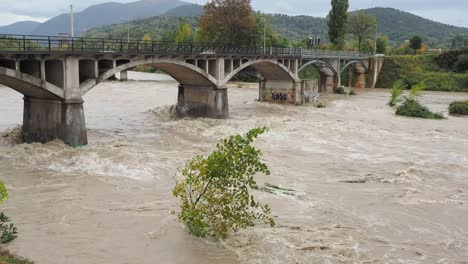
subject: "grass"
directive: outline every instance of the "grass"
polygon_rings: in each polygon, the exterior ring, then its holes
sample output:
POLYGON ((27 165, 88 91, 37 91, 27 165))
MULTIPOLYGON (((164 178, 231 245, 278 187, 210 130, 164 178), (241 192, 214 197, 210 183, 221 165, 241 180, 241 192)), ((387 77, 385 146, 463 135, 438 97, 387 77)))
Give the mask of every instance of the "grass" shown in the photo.
POLYGON ((401 116, 414 117, 428 119, 444 119, 444 118, 441 114, 435 113, 431 111, 426 107, 420 104, 416 99, 412 98, 407 98, 402 105, 397 108, 396 114, 401 116))
POLYGON ((0 246, 0 264, 34 264, 34 262, 32 262, 24 258, 20 257, 17 256, 11 253, 7 250, 0 246))
POLYGON ((450 115, 459 116, 468 115, 468 100, 466 101, 458 101, 451 103, 449 107, 449 111, 450 115))

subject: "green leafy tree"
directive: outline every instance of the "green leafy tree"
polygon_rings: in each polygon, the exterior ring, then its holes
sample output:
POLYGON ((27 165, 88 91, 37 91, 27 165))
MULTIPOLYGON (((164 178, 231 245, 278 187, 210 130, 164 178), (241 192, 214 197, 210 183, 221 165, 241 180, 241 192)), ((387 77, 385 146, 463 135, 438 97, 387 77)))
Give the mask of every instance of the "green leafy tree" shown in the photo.
MULTIPOLYGON (((10 223, 10 219, 2 212, 0 214, 0 242, 3 243, 8 243, 15 239, 17 236, 17 229, 14 225, 13 223, 10 223)), ((8 198, 8 193, 6 188, 3 182, 1 180, 0 183, 0 203, 1 203, 6 199, 8 198)))
POLYGON ((251 0, 213 0, 206 3, 204 7, 204 14, 201 19, 200 24, 200 33, 203 37, 204 42, 220 44, 241 45, 252 45, 255 41, 254 35, 255 29, 255 21, 254 12, 251 5, 251 0))
POLYGON ((372 33, 376 31, 376 27, 377 21, 375 16, 366 13, 362 11, 358 11, 349 17, 348 28, 348 32, 352 34, 357 38, 358 42, 358 50, 362 52, 362 42, 370 37, 372 33))
POLYGON ((210 235, 224 239, 229 231, 237 231, 242 228, 254 226, 257 221, 262 221, 274 226, 274 222, 270 214, 271 210, 268 205, 260 204, 249 191, 258 189, 254 176, 258 173, 270 174, 267 165, 260 161, 261 151, 251 145, 258 136, 266 132, 267 128, 257 128, 251 130, 244 135, 234 135, 218 144, 216 150, 207 157, 199 156, 188 162, 185 167, 180 171, 182 176, 177 182, 172 194, 181 199, 181 211, 178 216, 180 220, 186 224, 190 233, 200 237, 210 235))
POLYGON ((193 40, 193 34, 192 27, 187 23, 183 23, 179 28, 175 38, 175 42, 177 43, 181 43, 192 42, 193 40))
POLYGON ((388 36, 380 35, 377 38, 377 47, 376 52, 379 54, 385 54, 387 52, 388 46, 388 36))
POLYGON ((332 9, 330 11, 328 17, 328 26, 329 30, 328 33, 330 41, 333 44, 337 47, 340 47, 344 45, 344 38, 347 31, 348 10, 349 6, 348 0, 331 0, 332 9))
POLYGON ((415 54, 417 53, 417 50, 421 49, 422 45, 422 38, 420 36, 414 35, 410 40, 410 42, 409 47, 414 50, 415 54))
POLYGON ((150 35, 147 33, 143 35, 142 41, 145 43, 151 43, 152 39, 150 35))

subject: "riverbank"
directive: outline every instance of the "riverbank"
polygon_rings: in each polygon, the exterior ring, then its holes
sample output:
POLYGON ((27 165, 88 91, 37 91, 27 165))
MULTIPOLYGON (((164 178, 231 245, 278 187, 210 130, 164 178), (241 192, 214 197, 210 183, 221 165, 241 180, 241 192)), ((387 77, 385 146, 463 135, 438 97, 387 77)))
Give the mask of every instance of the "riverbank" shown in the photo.
MULTIPOLYGON (((173 263, 177 264, 258 263, 364 263, 413 262, 436 263, 464 263, 468 256, 468 118, 450 117, 445 120, 422 120, 395 116, 394 110, 387 106, 389 95, 387 90, 357 90, 358 96, 325 95, 329 106, 322 110, 311 106, 280 105, 255 102, 259 92, 257 86, 229 87, 230 120, 196 119, 173 119, 170 106, 177 101, 177 83, 168 79, 154 82, 103 82, 85 97, 85 108, 90 144, 84 148, 72 149, 57 141, 46 144, 10 144, 0 140, 0 177, 7 185, 11 197, 3 206, 20 231, 18 238, 7 248, 38 263, 54 264, 103 263, 173 263), (277 186, 293 190, 288 193, 275 190, 255 192, 258 199, 271 205, 277 227, 260 226, 241 231, 222 242, 193 238, 170 212, 178 209, 178 201, 172 197, 173 177, 177 169, 196 154, 208 154, 221 138, 262 125, 271 128, 256 144, 263 152, 265 160, 271 167, 272 175, 257 177, 261 186, 277 186)), ((0 129, 11 128, 22 122, 22 96, 9 89, 0 87, 0 129)), ((447 113, 449 103, 468 99, 466 93, 424 92, 421 101, 433 111, 447 113)), ((142 73, 130 73, 130 79, 143 79, 142 73)))
POLYGON ((391 56, 386 56, 376 87, 391 88, 397 82, 403 82, 410 86, 420 84, 424 90, 429 91, 467 92, 468 92, 468 73, 456 73, 449 70, 441 68, 435 61, 436 55, 410 55, 398 56, 395 55, 391 56))

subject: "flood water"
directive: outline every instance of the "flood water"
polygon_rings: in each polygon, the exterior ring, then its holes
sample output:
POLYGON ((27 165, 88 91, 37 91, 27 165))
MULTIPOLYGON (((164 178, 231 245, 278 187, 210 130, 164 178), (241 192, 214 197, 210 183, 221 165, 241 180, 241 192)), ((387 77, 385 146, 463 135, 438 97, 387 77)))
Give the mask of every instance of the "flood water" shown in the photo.
MULTIPOLYGON (((357 97, 327 96, 330 101, 327 108, 319 109, 309 106, 280 105, 255 102, 259 90, 254 86, 240 88, 235 85, 229 89, 230 120, 196 119, 175 119, 171 110, 177 99, 177 83, 165 76, 131 73, 129 78, 159 81, 103 82, 84 97, 89 145, 78 149, 70 148, 57 141, 46 144, 16 144, 14 132, 0 138, 0 177, 7 185, 11 198, 0 206, 12 218, 20 232, 18 239, 8 246, 12 251, 42 264, 147 263, 204 264, 229 263, 468 263, 468 118, 453 117, 440 121, 396 117, 387 105, 388 91, 380 90, 359 93, 357 97), (270 166, 273 175, 257 177, 260 186, 267 183, 294 190, 293 195, 279 191, 255 193, 259 200, 270 204, 278 226, 272 228, 261 225, 231 235, 224 241, 196 238, 189 235, 171 212, 178 210, 178 201, 172 197, 173 177, 179 167, 196 154, 208 154, 221 138, 263 125, 271 129, 255 143, 264 153, 264 159, 270 166)), ((9 88, 0 87, 0 131, 9 130, 22 123, 22 96, 9 88)), ((422 101, 433 110, 446 114, 449 102, 468 98, 468 94, 434 92, 423 94, 422 101)))

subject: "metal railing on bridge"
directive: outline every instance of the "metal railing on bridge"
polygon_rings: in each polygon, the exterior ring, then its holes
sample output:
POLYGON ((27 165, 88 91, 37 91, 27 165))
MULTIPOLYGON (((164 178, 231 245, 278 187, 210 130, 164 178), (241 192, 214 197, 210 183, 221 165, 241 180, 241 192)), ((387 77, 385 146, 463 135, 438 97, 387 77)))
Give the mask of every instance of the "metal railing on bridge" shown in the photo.
POLYGON ((90 38, 82 38, 24 35, 20 35, 0 34, 0 52, 28 54, 51 54, 55 53, 76 54, 111 54, 146 55, 199 56, 203 55, 220 56, 270 57, 286 57, 303 58, 307 59, 312 58, 367 58, 372 57, 372 54, 344 51, 316 50, 308 50, 300 48, 249 47, 207 44, 191 43, 171 43, 155 41, 116 39, 90 38))

